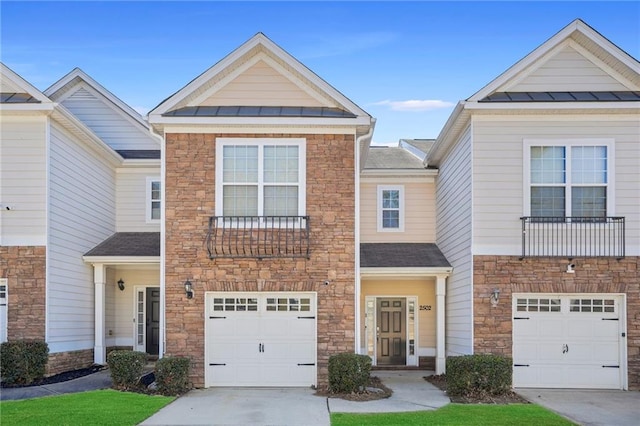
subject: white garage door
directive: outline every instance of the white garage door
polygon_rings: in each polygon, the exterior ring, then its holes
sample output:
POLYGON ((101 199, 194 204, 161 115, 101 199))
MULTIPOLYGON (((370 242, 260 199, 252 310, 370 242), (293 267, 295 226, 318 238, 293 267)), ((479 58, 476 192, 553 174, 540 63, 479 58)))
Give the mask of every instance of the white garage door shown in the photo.
POLYGON ((622 389, 624 366, 622 357, 624 338, 624 322, 621 318, 622 306, 622 297, 615 295, 561 295, 517 294, 514 297, 513 338, 513 387, 581 388, 622 389))
POLYGON ((221 292, 207 294, 206 303, 206 371, 205 386, 277 386, 308 387, 316 384, 316 300, 315 293, 252 293, 221 292))

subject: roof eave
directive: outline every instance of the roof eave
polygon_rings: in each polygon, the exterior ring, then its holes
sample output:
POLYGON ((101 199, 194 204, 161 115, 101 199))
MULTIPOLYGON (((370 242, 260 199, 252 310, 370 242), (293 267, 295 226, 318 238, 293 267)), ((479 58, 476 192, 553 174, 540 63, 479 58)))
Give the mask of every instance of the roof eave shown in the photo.
POLYGON ((446 267, 361 267, 360 272, 361 278, 409 278, 422 277, 449 276, 453 271, 453 267, 448 266, 446 267))
POLYGON ((82 258, 85 263, 98 264, 160 264, 160 256, 83 256, 82 258))

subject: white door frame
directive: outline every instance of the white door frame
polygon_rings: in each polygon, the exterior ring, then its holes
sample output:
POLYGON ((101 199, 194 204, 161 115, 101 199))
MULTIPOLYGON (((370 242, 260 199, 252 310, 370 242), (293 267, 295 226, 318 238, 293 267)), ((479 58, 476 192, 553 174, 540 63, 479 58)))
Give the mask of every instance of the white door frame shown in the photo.
MULTIPOLYGON (((517 303, 517 298, 525 298, 529 297, 542 298, 549 298, 556 297, 564 298, 568 297, 581 298, 617 298, 619 302, 618 309, 618 339, 620 363, 619 373, 620 375, 620 384, 622 390, 628 390, 627 342, 628 337, 627 324, 627 298, 625 293, 512 293, 512 317, 521 314, 516 311, 517 303)), ((513 343, 515 340, 513 322, 512 318, 512 354, 513 352, 513 343)))
POLYGON ((144 285, 134 285, 133 290, 133 350, 147 353, 146 352, 146 301, 147 303, 146 294, 146 288, 159 288, 159 285, 151 284, 146 284, 144 285), (138 308, 138 297, 139 293, 142 293, 142 345, 138 344, 138 323, 139 325, 138 316, 139 313, 138 308))
POLYGON ((418 305, 418 296, 396 295, 370 295, 365 297, 365 313, 369 302, 373 302, 374 311, 373 324, 373 330, 365 330, 365 347, 368 347, 367 341, 369 338, 369 333, 373 333, 373 354, 367 353, 372 359, 372 365, 377 365, 377 340, 375 335, 377 328, 377 320, 378 316, 377 307, 377 299, 394 298, 398 298, 405 299, 406 308, 405 313, 406 334, 405 338, 406 344, 406 357, 405 366, 419 366, 419 328, 418 305), (414 354, 410 356, 410 342, 408 337, 409 333, 409 303, 411 300, 414 304, 414 354))

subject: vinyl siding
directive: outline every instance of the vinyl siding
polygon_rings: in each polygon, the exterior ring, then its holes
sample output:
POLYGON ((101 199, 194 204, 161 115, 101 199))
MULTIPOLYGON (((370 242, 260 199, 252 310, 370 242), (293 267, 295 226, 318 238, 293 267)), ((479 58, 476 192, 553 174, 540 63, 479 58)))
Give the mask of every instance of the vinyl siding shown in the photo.
POLYGON ((110 307, 107 311, 106 322, 106 342, 107 346, 133 346, 134 342, 134 320, 135 287, 140 286, 159 287, 160 279, 160 265, 155 269, 134 270, 130 269, 116 269, 113 273, 113 279, 107 283, 107 302, 110 307), (125 291, 120 291, 117 286, 117 281, 121 278, 125 283, 125 291))
POLYGON ((392 182, 381 180, 377 183, 362 183, 360 196, 361 204, 360 210, 361 242, 366 243, 381 243, 402 242, 419 243, 417 242, 430 243, 435 242, 435 183, 410 183, 398 184, 398 179, 392 182), (404 232, 377 232, 377 223, 378 210, 377 201, 377 185, 389 185, 393 186, 400 185, 404 186, 404 217, 405 221, 404 232))
POLYGON ((141 168, 137 169, 131 168, 119 169, 116 178, 116 226, 118 232, 160 232, 160 223, 147 223, 146 217, 147 213, 147 177, 160 178, 160 168, 141 168))
POLYGON ((0 117, 0 202, 2 206, 0 213, 0 245, 46 245, 46 133, 47 119, 43 117, 28 118, 12 117, 0 117), (6 211, 5 206, 11 206, 11 211, 6 211))
POLYGON ((50 220, 48 262, 49 272, 48 277, 47 320, 48 340, 51 352, 94 348, 94 295, 93 268, 82 260, 83 254, 115 232, 115 172, 110 166, 105 164, 96 153, 63 129, 56 123, 52 121, 51 136, 50 173, 50 220))
POLYGON ((259 61, 205 100, 199 105, 214 106, 329 106, 322 104, 272 67, 263 61, 259 61))
POLYGON ((67 108, 96 134, 115 150, 128 149, 160 149, 159 145, 146 130, 135 124, 128 115, 100 99, 90 91, 83 87, 79 87, 75 92, 61 102, 67 108))
POLYGON ((615 120, 603 115, 582 118, 573 116, 550 118, 530 116, 519 119, 512 116, 488 117, 474 120, 474 254, 490 254, 519 255, 521 251, 521 223, 519 219, 524 212, 523 139, 577 139, 610 138, 615 140, 615 174, 609 177, 615 187, 615 211, 607 214, 626 217, 627 255, 640 255, 640 119, 628 115, 627 120, 615 120))
POLYGON ((19 87, 19 86, 14 84, 6 78, 2 78, 1 80, 0 78, 0 92, 3 93, 23 93, 25 92, 24 88, 19 87))
POLYGON ((472 317, 472 265, 471 246, 472 224, 472 174, 471 131, 469 126, 461 135, 459 141, 444 158, 440 164, 438 181, 436 190, 437 204, 437 245, 454 268, 452 275, 447 280, 446 311, 446 355, 472 354, 473 346, 472 317))
POLYGON ((508 88, 504 91, 520 92, 525 91, 539 92, 552 91, 606 91, 629 90, 600 67, 570 46, 566 47, 553 56, 520 82, 508 88))

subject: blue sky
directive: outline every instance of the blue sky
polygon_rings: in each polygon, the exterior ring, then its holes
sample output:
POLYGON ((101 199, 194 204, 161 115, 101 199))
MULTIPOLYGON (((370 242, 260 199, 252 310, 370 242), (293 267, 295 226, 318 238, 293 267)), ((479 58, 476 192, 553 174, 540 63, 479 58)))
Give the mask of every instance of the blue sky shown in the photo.
POLYGON ((188 2, 15 2, 4 0, 0 6, 0 57, 3 62, 42 91, 75 67, 79 67, 124 101, 141 112, 149 110, 258 32, 262 32, 377 119, 374 143, 394 143, 401 138, 435 138, 458 100, 467 98, 576 18, 580 18, 635 58, 640 58, 640 2, 554 2, 548 1, 502 2, 216 2, 210 1, 188 2))

